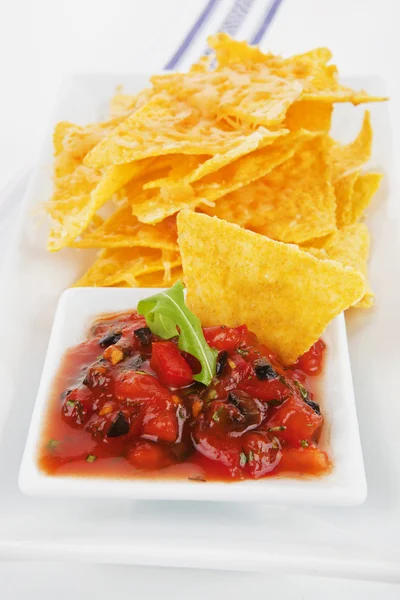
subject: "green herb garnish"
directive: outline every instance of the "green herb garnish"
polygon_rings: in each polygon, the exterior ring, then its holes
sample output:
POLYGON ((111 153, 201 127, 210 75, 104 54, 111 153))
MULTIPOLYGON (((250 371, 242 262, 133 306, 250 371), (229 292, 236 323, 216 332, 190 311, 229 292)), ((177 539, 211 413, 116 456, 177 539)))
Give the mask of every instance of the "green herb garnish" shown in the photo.
POLYGON ((47 448, 50 450, 54 450, 59 444, 60 442, 56 440, 52 439, 50 439, 47 444, 47 448))
POLYGON ((248 456, 248 461, 250 462, 254 460, 254 455, 252 451, 250 449, 248 456))
POLYGON ((308 441, 303 439, 303 440, 300 441, 301 446, 304 448, 308 447, 309 445, 308 441))
POLYGON ((91 463, 92 463, 96 460, 96 456, 91 454, 88 454, 86 458, 86 462, 91 463))
POLYGON ((163 291, 140 301, 137 308, 139 314, 144 315, 146 322, 152 333, 164 339, 169 339, 178 336, 178 346, 181 350, 189 353, 198 359, 202 367, 199 374, 194 375, 194 379, 208 386, 216 373, 216 366, 218 351, 209 347, 205 339, 201 326, 200 319, 187 308, 184 298, 184 285, 180 280, 168 290, 163 291))
POLYGON ((71 400, 67 400, 66 403, 67 406, 70 407, 74 407, 76 403, 76 402, 71 400))
POLYGON ((213 413, 212 418, 213 420, 218 423, 220 421, 220 417, 223 410, 223 407, 221 406, 213 413))
POLYGON ((286 426, 276 426, 268 429, 269 432, 284 431, 286 430, 286 426))
POLYGON ((304 386, 299 382, 298 381, 294 381, 295 386, 297 387, 303 400, 305 401, 307 400, 309 396, 308 392, 304 386))
POLYGON ((248 356, 249 352, 250 351, 244 348, 237 348, 237 353, 242 356, 248 356))
POLYGON ((269 400, 268 403, 269 406, 274 406, 272 407, 280 406, 283 402, 285 400, 281 399, 271 399, 273 400, 269 400))
POLYGON ((241 452, 240 455, 240 465, 242 468, 246 465, 247 461, 247 457, 245 453, 243 452, 241 452))

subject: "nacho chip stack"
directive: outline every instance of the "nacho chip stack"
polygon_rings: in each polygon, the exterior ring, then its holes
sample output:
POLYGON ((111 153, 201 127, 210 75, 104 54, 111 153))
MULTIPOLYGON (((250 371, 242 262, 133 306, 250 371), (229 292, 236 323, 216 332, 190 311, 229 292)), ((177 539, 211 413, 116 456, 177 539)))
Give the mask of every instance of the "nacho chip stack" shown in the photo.
MULTIPOLYGON (((200 60, 186 73, 169 73, 153 77, 149 88, 134 96, 119 92, 112 98, 109 121, 82 126, 66 122, 58 123, 54 133, 54 193, 46 207, 52 223, 47 247, 52 252, 68 247, 99 250, 97 260, 75 285, 106 286, 162 286, 171 284, 182 276, 182 260, 177 240, 176 217, 181 210, 188 209, 223 219, 277 242, 300 245, 314 261, 336 261, 337 268, 349 267, 366 277, 369 246, 369 231, 360 221, 380 182, 381 174, 361 171, 371 154, 372 132, 369 113, 365 114, 359 135, 349 145, 341 145, 329 136, 334 104, 346 102, 356 104, 384 100, 340 85, 329 49, 321 48, 288 58, 269 54, 219 33, 208 40, 213 54, 200 60)), ((374 296, 366 282, 363 297, 353 299, 357 306, 371 306, 374 296)), ((201 234, 206 238, 212 233, 204 229, 201 234)))

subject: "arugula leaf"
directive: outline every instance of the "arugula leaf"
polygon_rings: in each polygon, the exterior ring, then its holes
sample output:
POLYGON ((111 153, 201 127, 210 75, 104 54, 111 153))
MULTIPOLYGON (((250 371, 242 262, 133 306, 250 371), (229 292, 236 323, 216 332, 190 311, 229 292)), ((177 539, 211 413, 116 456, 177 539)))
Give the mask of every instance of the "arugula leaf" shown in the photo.
POLYGON ((163 291, 140 301, 137 308, 139 314, 144 315, 147 325, 154 334, 164 339, 168 339, 178 336, 178 346, 181 350, 189 353, 198 359, 202 368, 200 373, 194 376, 195 380, 208 386, 216 373, 216 366, 218 351, 209 347, 202 331, 200 319, 187 308, 184 298, 184 285, 179 281, 168 290, 163 291))

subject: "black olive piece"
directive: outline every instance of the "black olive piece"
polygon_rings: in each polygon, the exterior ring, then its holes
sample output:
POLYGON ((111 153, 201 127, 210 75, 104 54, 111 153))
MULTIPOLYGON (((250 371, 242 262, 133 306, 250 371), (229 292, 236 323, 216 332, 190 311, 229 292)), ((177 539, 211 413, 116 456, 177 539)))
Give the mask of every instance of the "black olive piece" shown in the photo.
POLYGON ((230 391, 228 395, 228 401, 238 408, 240 412, 245 419, 247 426, 255 426, 260 424, 262 420, 262 413, 257 403, 250 395, 243 391, 239 390, 230 391))
POLYGON ((106 360, 101 358, 90 365, 87 369, 86 374, 82 381, 82 384, 90 388, 104 385, 108 377, 107 370, 108 365, 106 360))
POLYGON ((192 451, 188 446, 188 445, 183 442, 180 442, 176 444, 171 448, 171 454, 174 460, 178 462, 182 462, 188 458, 192 452, 192 451))
POLYGON ((127 358, 123 363, 123 368, 127 370, 135 370, 139 369, 144 361, 143 360, 142 356, 138 353, 137 353, 127 358))
POLYGON ((228 356, 228 352, 226 351, 221 351, 218 355, 216 367, 216 375, 220 375, 224 369, 227 363, 228 356))
POLYGON ((141 344, 146 345, 150 344, 151 338, 151 330, 147 327, 143 327, 135 330, 134 333, 135 337, 139 340, 141 344))
POLYGON ((117 333, 113 332, 115 333, 110 333, 106 335, 99 341, 99 345, 102 347, 107 347, 111 345, 116 344, 120 339, 122 335, 121 333, 117 333))
POLYGON ((269 362, 265 358, 261 358, 255 360, 253 364, 257 378, 260 380, 269 380, 274 379, 278 377, 278 375, 269 362))
POLYGON ((321 413, 319 404, 307 398, 308 399, 304 399, 304 401, 316 414, 320 415, 321 413))
POLYGON ((129 431, 129 425, 128 421, 122 412, 120 411, 109 429, 107 433, 108 437, 118 437, 127 434, 129 431))

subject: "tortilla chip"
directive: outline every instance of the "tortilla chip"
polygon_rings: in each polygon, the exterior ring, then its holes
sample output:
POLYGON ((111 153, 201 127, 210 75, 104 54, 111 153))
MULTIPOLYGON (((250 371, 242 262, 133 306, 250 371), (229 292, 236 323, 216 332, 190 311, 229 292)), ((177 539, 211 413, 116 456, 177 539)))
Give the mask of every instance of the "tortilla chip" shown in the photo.
POLYGON ((179 253, 173 253, 162 251, 157 249, 139 248, 119 248, 117 249, 105 249, 100 251, 97 259, 90 269, 86 272, 80 280, 75 283, 74 287, 106 287, 119 285, 123 284, 129 287, 138 287, 137 277, 154 273, 170 273, 171 269, 181 265, 181 261, 179 253))
POLYGON ((273 143, 281 136, 290 133, 285 129, 273 132, 262 127, 245 138, 243 142, 236 147, 224 154, 218 154, 212 157, 193 156, 191 165, 186 161, 181 161, 177 167, 172 169, 168 177, 163 179, 153 180, 143 188, 148 189, 176 184, 177 182, 188 183, 192 183, 210 174, 214 173, 223 167, 231 163, 241 157, 252 152, 258 148, 263 148, 273 143))
POLYGON ((128 164, 120 166, 114 166, 107 168, 103 174, 81 165, 70 175, 58 180, 56 189, 51 200, 47 204, 46 208, 52 219, 52 227, 49 237, 47 247, 48 251, 57 251, 67 246, 86 229, 95 214, 112 196, 118 190, 137 174, 137 164, 128 164))
POLYGON ((361 299, 365 289, 364 277, 359 271, 330 260, 320 260, 292 245, 274 241, 219 219, 185 210, 178 214, 178 240, 181 251, 184 277, 188 292, 187 299, 188 305, 201 320, 204 326, 223 324, 233 326, 246 323, 251 330, 256 332, 260 340, 273 350, 285 364, 291 364, 320 337, 328 323, 342 311, 361 299))
POLYGON ((301 97, 302 100, 333 102, 351 102, 355 104, 366 102, 386 100, 385 98, 370 96, 364 91, 358 92, 339 84, 337 80, 337 68, 333 65, 326 64, 333 56, 328 48, 317 48, 303 54, 299 54, 285 59, 279 56, 271 54, 265 54, 256 48, 248 46, 246 42, 242 42, 231 39, 227 34, 219 33, 208 38, 208 44, 215 50, 218 67, 228 67, 240 63, 248 69, 260 64, 267 68, 270 74, 288 81, 295 81, 302 86, 303 90, 301 97))
POLYGON ((178 251, 176 225, 176 221, 175 217, 171 217, 156 225, 149 225, 141 223, 132 214, 131 205, 123 204, 105 221, 100 224, 97 228, 93 228, 89 231, 85 231, 81 237, 70 244, 70 246, 78 248, 111 248, 134 247, 156 248, 165 250, 178 251))
POLYGON ((189 104, 188 100, 178 100, 165 92, 153 96, 151 100, 128 117, 92 150, 84 159, 85 164, 94 168, 99 168, 112 164, 122 164, 145 158, 173 154, 208 154, 212 155, 225 152, 241 144, 250 132, 250 127, 238 125, 233 127, 213 116, 205 115, 189 104))
POLYGON ((383 175, 379 173, 364 173, 354 172, 340 179, 335 182, 335 189, 337 205, 337 223, 339 228, 355 223, 362 217, 372 198, 378 189, 380 185, 383 175))
POLYGON ((168 272, 163 273, 161 272, 157 272, 137 277, 139 287, 154 287, 156 288, 169 287, 175 284, 178 280, 182 280, 183 276, 183 272, 181 266, 173 268, 168 272))
POLYGON ((352 221, 351 215, 352 211, 351 207, 355 183, 359 176, 359 172, 356 171, 340 178, 335 181, 334 186, 336 199, 337 211, 336 216, 338 228, 341 228, 351 223, 352 221))
POLYGON ((365 210, 370 203, 373 197, 379 188, 383 175, 380 173, 374 173, 366 173, 360 174, 355 183, 353 194, 351 200, 351 219, 350 223, 354 223, 360 219, 363 215, 365 210))
POLYGON ((303 101, 296 102, 289 107, 284 124, 290 131, 295 131, 302 129, 313 131, 325 132, 328 133, 330 129, 333 110, 333 105, 326 102, 310 101, 303 101))
POLYGON ((168 73, 150 78, 157 95, 166 91, 178 101, 185 101, 196 109, 218 119, 224 118, 236 127, 236 120, 253 125, 278 126, 282 121, 289 106, 300 97, 303 87, 297 80, 287 80, 270 73, 267 67, 261 63, 246 66, 238 63, 204 72, 191 71, 187 73, 168 73))
POLYGON ((211 205, 217 199, 229 192, 240 188, 270 172, 274 168, 292 156, 305 140, 315 137, 315 133, 302 131, 297 132, 283 136, 273 143, 243 156, 215 172, 190 185, 184 182, 164 187, 159 190, 144 190, 140 193, 137 189, 128 185, 126 189, 127 197, 131 199, 133 214, 142 222, 152 224, 157 223, 185 208, 193 209, 200 206, 211 205))
POLYGON ((136 110, 142 106, 150 99, 152 91, 148 88, 143 89, 138 93, 134 95, 126 94, 122 92, 122 87, 118 87, 110 102, 110 115, 112 118, 117 117, 126 116, 133 111, 136 110))
POLYGON ((364 276, 366 284, 365 296, 354 306, 361 307, 373 306, 373 294, 368 283, 367 276, 367 264, 369 256, 370 240, 369 232, 367 226, 362 223, 355 223, 344 227, 327 238, 321 248, 305 248, 305 250, 321 258, 325 255, 330 259, 339 262, 345 266, 349 266, 361 272, 364 276))
POLYGON ((367 110, 364 115, 362 126, 358 135, 354 141, 347 145, 343 145, 337 142, 332 141, 330 153, 330 159, 332 166, 332 179, 334 181, 358 169, 370 159, 372 150, 372 138, 373 134, 371 124, 370 114, 367 110))
POLYGON ((336 229, 336 208, 335 197, 330 180, 330 168, 326 161, 326 140, 322 137, 318 137, 303 144, 294 156, 273 170, 266 176, 218 200, 215 207, 203 207, 202 211, 211 216, 216 216, 277 240, 287 242, 301 243, 307 240, 326 235, 336 229))

